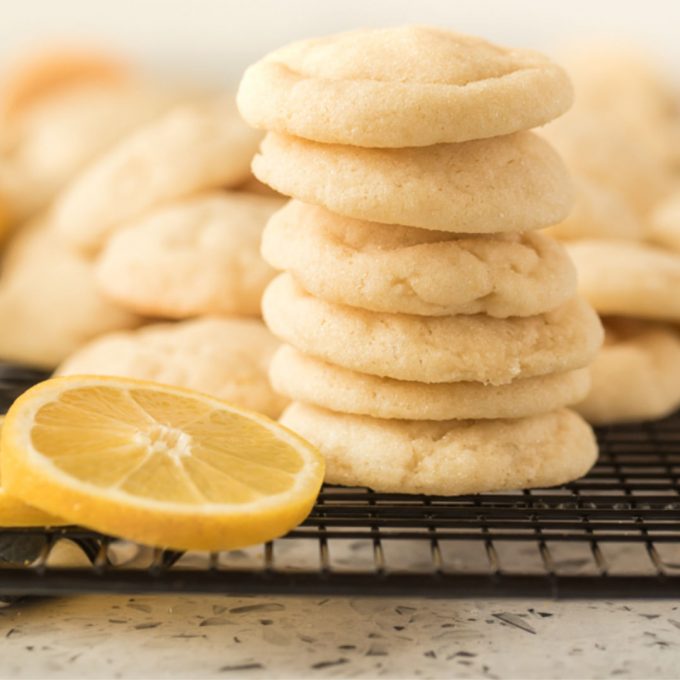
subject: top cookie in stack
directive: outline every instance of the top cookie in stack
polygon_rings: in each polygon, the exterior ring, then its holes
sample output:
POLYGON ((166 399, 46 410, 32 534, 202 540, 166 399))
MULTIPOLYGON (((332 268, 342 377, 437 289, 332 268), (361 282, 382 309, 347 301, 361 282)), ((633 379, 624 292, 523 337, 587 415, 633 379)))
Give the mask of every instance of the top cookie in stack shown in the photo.
POLYGON ((276 389, 295 400, 282 421, 317 445, 327 457, 327 481, 390 491, 448 494, 559 484, 584 474, 595 459, 596 447, 590 428, 565 406, 584 398, 588 388, 587 366, 602 342, 602 329, 593 310, 576 296, 575 271, 561 246, 535 231, 565 218, 571 206, 571 186, 565 168, 549 144, 526 130, 562 114, 571 103, 571 85, 562 70, 538 53, 497 47, 481 40, 438 29, 409 27, 355 32, 293 44, 273 53, 247 70, 238 95, 239 108, 249 124, 269 130, 253 166, 257 178, 294 199, 271 219, 263 236, 263 254, 273 267, 286 270, 266 290, 262 306, 267 324, 286 344, 274 359, 270 375, 276 389))

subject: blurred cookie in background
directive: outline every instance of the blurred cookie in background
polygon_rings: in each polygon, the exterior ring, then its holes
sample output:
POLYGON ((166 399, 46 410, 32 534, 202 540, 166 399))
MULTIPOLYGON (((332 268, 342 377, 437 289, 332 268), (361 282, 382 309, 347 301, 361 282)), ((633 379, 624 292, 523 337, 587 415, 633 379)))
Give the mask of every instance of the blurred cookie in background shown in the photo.
MULTIPOLYGON (((573 108, 563 117, 544 128, 544 133, 556 147, 574 174, 618 193, 643 223, 654 208, 672 189, 674 173, 680 169, 680 114, 672 87, 660 69, 644 54, 630 47, 601 43, 588 46, 575 46, 563 53, 562 62, 574 82, 575 100, 573 108)), ((599 237, 605 235, 594 230, 585 236, 599 237)))
POLYGON ((642 243, 599 239, 573 241, 565 245, 578 270, 579 291, 601 315, 617 315, 667 321, 680 321, 680 254, 642 243))
POLYGON ((150 209, 204 190, 237 187, 249 179, 251 160, 256 151, 261 135, 247 126, 241 119, 230 95, 203 98, 174 108, 156 120, 136 130, 100 157, 77 177, 55 203, 52 217, 56 231, 74 247, 82 252, 93 253, 99 250, 113 232, 128 220, 138 218, 150 209))
POLYGON ((81 345, 96 336, 114 330, 133 327, 141 324, 141 319, 106 299, 98 290, 95 280, 93 264, 75 253, 41 222, 37 221, 24 229, 10 244, 4 259, 0 284, 0 359, 47 369, 51 369, 81 345))
POLYGON ((148 213, 115 232, 101 252, 97 265, 97 278, 101 291, 109 298, 127 309, 147 316, 179 319, 210 314, 259 316, 261 295, 275 273, 260 256, 260 241, 263 229, 270 216, 283 205, 285 199, 244 192, 215 191, 203 193, 179 202, 163 206, 148 213))
POLYGON ((635 214, 624 196, 612 188, 576 174, 573 178, 574 190, 574 206, 569 216, 563 221, 545 229, 544 233, 561 240, 574 240, 592 238, 639 240, 645 237, 645 231, 643 223, 635 214))
POLYGON ((103 336, 84 346, 65 361, 57 370, 58 375, 94 374, 119 376, 149 380, 194 389, 223 399, 239 406, 257 411, 271 417, 278 417, 288 400, 272 391, 267 376, 270 360, 279 344, 260 320, 207 317, 183 322, 154 324, 135 331, 114 333, 103 336))
POLYGON ((33 54, 9 69, 0 83, 0 191, 5 197, 11 222, 17 223, 27 219, 47 205, 56 194, 75 174, 127 133, 154 118, 173 104, 179 96, 178 92, 149 82, 111 56, 69 48, 33 54))
POLYGON ((589 112, 608 124, 616 125, 629 132, 634 143, 638 143, 649 149, 661 165, 671 168, 680 160, 680 110, 672 79, 665 71, 662 63, 657 62, 650 54, 629 44, 610 42, 577 45, 563 52, 561 62, 574 82, 576 93, 573 112, 589 112))
POLYGON ((665 200, 660 203, 651 215, 649 227, 649 238, 656 244, 674 251, 680 252, 680 187, 665 200))
POLYGON ((661 163, 653 150, 622 125, 598 117, 590 112, 581 112, 575 109, 543 129, 543 133, 559 152, 571 172, 576 176, 584 177, 593 183, 610 189, 623 197, 639 219, 644 220, 656 204, 669 193, 672 185, 671 175, 667 167, 661 163))
POLYGON ((587 398, 573 408, 590 422, 599 425, 630 421, 640 421, 665 417, 680 406, 680 333, 676 327, 664 324, 623 318, 606 318, 604 322, 605 332, 605 344, 591 366, 592 386, 587 398))

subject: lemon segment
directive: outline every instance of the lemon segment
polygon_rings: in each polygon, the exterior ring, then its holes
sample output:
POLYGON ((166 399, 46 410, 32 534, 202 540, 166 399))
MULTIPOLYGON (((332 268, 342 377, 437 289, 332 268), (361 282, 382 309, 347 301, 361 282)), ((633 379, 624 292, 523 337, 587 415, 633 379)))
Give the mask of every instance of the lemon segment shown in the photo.
MULTIPOLYGON (((59 526, 65 524, 63 520, 47 514, 26 504, 19 500, 7 494, 4 488, 0 487, 0 527, 7 527, 11 528, 22 527, 59 526)), ((0 416, 0 430, 3 428, 4 416, 0 416)))
POLYGON ((279 537, 301 522, 310 512, 323 480, 324 466, 322 455, 303 439, 268 418, 190 390, 143 381, 111 377, 71 376, 47 380, 24 393, 8 411, 0 445, 2 483, 10 494, 46 512, 58 515, 73 523, 146 544, 182 550, 220 550, 246 546, 279 537))

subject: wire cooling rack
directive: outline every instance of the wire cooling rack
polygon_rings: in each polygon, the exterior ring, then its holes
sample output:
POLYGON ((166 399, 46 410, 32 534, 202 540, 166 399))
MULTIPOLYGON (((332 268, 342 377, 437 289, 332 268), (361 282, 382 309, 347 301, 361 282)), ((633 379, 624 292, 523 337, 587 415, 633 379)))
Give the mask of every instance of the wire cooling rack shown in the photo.
MULTIPOLYGON (((366 490, 325 486, 309 519, 284 538, 245 550, 216 553, 183 553, 145 548, 77 528, 0 530, 0 594, 190 592, 437 596, 445 597, 514 596, 611 598, 616 597, 680 597, 680 413, 660 422, 599 429, 600 459, 587 478, 560 488, 448 498, 376 493, 366 490)), ((0 407, 5 408, 27 386, 45 376, 13 366, 0 366, 0 407)))

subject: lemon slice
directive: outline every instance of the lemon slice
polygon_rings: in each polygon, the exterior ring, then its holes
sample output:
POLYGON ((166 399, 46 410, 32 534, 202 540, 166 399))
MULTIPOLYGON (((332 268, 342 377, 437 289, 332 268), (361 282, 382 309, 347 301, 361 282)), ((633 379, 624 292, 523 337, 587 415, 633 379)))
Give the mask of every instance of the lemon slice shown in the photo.
POLYGON ((34 506, 82 526, 154 546, 179 549, 218 550, 245 546, 276 538, 300 523, 312 508, 323 479, 324 466, 321 454, 298 436, 264 416, 235 407, 199 392, 142 381, 112 377, 74 376, 50 379, 28 390, 13 404, 6 417, 1 443, 1 474, 7 492, 34 506))
MULTIPOLYGON (((56 526, 66 524, 63 520, 56 518, 28 505, 17 499, 7 494, 4 488, 0 486, 0 527, 21 527, 44 526, 56 526)), ((4 421, 4 416, 0 416, 0 430, 2 429, 4 421)))

